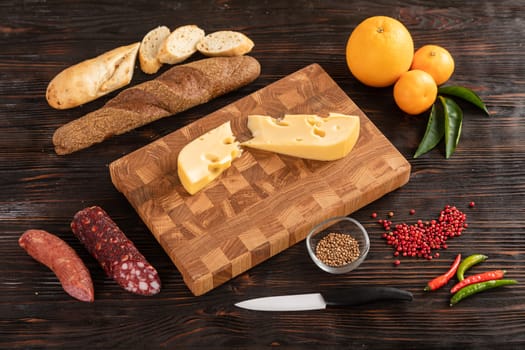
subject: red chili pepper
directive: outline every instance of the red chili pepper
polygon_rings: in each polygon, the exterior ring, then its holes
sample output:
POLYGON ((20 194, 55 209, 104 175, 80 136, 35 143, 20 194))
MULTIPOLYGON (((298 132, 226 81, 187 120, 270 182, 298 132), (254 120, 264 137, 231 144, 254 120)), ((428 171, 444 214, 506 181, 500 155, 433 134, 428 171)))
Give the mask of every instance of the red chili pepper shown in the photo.
POLYGON ((426 288, 425 286, 424 291, 432 291, 440 288, 443 286, 454 276, 459 265, 461 260, 461 254, 458 254, 449 270, 445 273, 435 278, 429 282, 428 282, 426 288))
POLYGON ((494 270, 470 276, 464 279, 452 287, 450 291, 451 293, 455 293, 464 287, 475 283, 488 281, 491 280, 498 280, 503 278, 506 271, 504 270, 494 270))

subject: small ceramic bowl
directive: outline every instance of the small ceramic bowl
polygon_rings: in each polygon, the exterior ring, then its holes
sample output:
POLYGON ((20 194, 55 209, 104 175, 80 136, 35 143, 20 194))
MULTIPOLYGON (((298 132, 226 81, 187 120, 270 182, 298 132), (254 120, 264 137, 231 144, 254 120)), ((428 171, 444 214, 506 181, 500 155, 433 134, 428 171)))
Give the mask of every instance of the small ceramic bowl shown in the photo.
POLYGON ((334 274, 340 274, 349 272, 357 268, 365 259, 368 253, 370 246, 369 237, 365 228, 356 220, 350 217, 338 216, 327 219, 315 226, 309 233, 306 238, 306 243, 308 252, 311 258, 318 267, 327 272, 334 274), (355 239, 358 243, 359 249, 359 256, 353 261, 347 264, 339 266, 334 266, 324 263, 316 254, 316 248, 319 242, 331 232, 349 235, 355 239))

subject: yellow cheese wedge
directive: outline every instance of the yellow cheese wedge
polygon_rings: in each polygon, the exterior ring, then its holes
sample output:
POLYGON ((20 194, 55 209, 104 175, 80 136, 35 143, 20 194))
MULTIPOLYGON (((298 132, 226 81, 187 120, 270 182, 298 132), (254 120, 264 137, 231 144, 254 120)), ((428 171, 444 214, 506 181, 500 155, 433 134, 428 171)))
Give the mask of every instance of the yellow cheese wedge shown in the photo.
POLYGON ((343 158, 352 150, 359 136, 360 124, 358 116, 330 113, 328 117, 322 117, 315 115, 286 115, 281 119, 276 119, 269 116, 257 115, 248 115, 248 126, 254 138, 242 143, 242 146, 308 159, 327 161, 343 158))
POLYGON ((214 180, 224 171, 231 166, 231 162, 241 154, 241 149, 232 132, 230 123, 229 121, 206 133, 187 144, 180 152, 178 156, 178 175, 181 182, 187 192, 193 195, 214 180))

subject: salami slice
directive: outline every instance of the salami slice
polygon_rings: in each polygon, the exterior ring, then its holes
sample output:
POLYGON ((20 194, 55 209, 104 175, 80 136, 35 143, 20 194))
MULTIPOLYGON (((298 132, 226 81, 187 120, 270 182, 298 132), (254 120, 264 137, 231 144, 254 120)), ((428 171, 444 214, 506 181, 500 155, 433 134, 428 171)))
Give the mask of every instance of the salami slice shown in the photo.
POLYGON ((80 240, 90 253, 100 264, 108 276, 114 279, 121 287, 130 292, 142 295, 153 295, 159 293, 161 286, 160 279, 156 270, 138 250, 103 209, 97 206, 93 206, 79 211, 75 215, 71 223, 71 228, 76 237, 80 240))

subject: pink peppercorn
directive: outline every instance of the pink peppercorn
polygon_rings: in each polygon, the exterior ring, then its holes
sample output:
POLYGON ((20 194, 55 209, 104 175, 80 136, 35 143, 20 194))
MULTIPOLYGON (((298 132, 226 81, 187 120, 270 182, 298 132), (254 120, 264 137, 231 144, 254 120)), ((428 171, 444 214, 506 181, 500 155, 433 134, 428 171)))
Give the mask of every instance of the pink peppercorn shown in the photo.
POLYGON ((375 212, 374 211, 371 215, 371 217, 375 219, 376 217, 377 219, 377 213, 375 212))
POLYGON ((411 209, 409 212, 410 215, 414 215, 416 213, 415 209, 411 209))
POLYGON ((473 201, 472 200, 469 204, 469 207, 472 208, 475 206, 475 202, 473 201))
POLYGON ((424 258, 430 260, 434 258, 439 258, 439 253, 433 253, 432 250, 447 249, 448 247, 446 243, 447 239, 462 235, 461 234, 468 226, 466 223, 466 215, 454 206, 447 205, 440 213, 438 220, 425 221, 419 220, 415 224, 409 225, 404 223, 393 226, 391 220, 379 220, 385 231, 390 231, 387 235, 383 235, 387 242, 387 244, 392 246, 394 250, 394 256, 408 256, 424 258), (389 230, 393 227, 392 231, 389 230))

